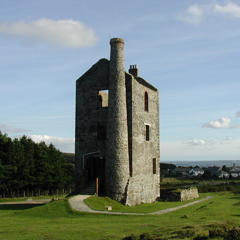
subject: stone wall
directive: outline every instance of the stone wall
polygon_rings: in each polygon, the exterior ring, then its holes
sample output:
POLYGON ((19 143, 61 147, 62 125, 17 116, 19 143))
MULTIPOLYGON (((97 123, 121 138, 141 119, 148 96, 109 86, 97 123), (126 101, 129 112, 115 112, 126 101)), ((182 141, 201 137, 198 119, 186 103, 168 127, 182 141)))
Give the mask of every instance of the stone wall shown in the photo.
POLYGON ((129 138, 130 162, 131 176, 129 180, 126 203, 128 205, 133 205, 152 202, 156 200, 160 195, 160 169, 159 131, 159 99, 158 90, 152 86, 142 78, 128 74, 126 76, 126 81, 128 101, 128 116, 129 138), (145 109, 145 93, 148 93, 148 110, 145 109), (146 126, 149 126, 149 139, 146 139, 146 126))
POLYGON ((125 202, 126 194, 125 192, 129 177, 129 157, 128 134, 127 111, 126 89, 125 80, 124 46, 124 41, 120 38, 114 38, 110 40, 111 48, 110 60, 109 81, 109 94, 107 132, 107 137, 106 142, 107 146, 106 150, 105 169, 105 191, 107 195, 118 201, 125 202))
POLYGON ((196 198, 200 197, 199 196, 198 189, 196 187, 192 187, 188 189, 178 189, 170 192, 170 193, 167 199, 169 201, 186 201, 196 198))
POLYGON ((75 186, 77 192, 80 192, 81 188, 81 178, 83 175, 83 162, 84 154, 87 154, 99 151, 100 149, 101 153, 97 153, 92 155, 86 155, 93 157, 101 157, 105 158, 106 146, 106 141, 97 139, 98 129, 98 123, 107 123, 108 107, 106 102, 108 99, 107 93, 99 91, 102 90, 109 90, 109 60, 105 59, 101 59, 95 64, 83 75, 77 80, 76 85, 76 108, 75 131, 75 157, 76 181, 75 186), (99 107, 99 95, 101 95, 103 99, 103 105, 99 107))

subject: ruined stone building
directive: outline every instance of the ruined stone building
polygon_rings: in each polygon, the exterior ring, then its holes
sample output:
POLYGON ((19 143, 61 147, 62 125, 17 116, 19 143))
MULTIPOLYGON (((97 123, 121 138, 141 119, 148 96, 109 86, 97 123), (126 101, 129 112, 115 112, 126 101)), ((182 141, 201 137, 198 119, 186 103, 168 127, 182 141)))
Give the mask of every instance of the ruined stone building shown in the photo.
POLYGON ((125 72, 124 55, 124 41, 120 38, 113 38, 110 42, 111 47, 110 60, 105 59, 101 59, 95 64, 84 74, 76 81, 76 139, 75 151, 76 157, 76 190, 79 192, 86 188, 88 182, 97 180, 97 191, 125 204, 132 206, 140 203, 153 202, 160 196, 160 175, 159 158, 160 154, 159 143, 159 97, 158 90, 142 78, 138 76, 139 72, 136 65, 130 66, 129 72, 125 72))

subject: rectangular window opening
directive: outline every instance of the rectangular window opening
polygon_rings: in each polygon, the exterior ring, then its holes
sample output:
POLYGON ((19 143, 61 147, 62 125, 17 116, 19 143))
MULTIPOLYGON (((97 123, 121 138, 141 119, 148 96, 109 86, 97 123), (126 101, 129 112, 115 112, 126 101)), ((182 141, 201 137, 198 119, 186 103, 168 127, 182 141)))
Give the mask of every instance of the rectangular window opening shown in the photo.
POLYGON ((153 158, 153 174, 156 174, 156 158, 153 158))
POLYGON ((150 126, 148 125, 146 125, 146 141, 149 141, 150 139, 150 126))
POLYGON ((107 90, 99 90, 98 93, 98 107, 108 107, 108 105, 109 91, 107 90))
POLYGON ((106 140, 106 132, 107 126, 106 128, 106 123, 102 122, 100 122, 98 123, 97 132, 97 140, 102 141, 106 140))

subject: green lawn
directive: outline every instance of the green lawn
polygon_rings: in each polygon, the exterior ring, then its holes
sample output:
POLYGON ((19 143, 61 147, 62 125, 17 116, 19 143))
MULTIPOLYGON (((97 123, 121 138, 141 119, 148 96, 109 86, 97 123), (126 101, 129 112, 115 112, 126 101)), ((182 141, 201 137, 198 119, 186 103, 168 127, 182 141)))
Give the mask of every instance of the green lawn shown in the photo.
MULTIPOLYGON (((214 198, 179 210, 161 215, 154 215, 134 216, 81 213, 73 211, 69 205, 67 199, 52 202, 46 205, 39 206, 21 205, 0 205, 0 239, 42 239, 46 240, 71 239, 121 239, 132 234, 137 235, 147 232, 154 235, 158 235, 160 239, 169 239, 175 237, 175 239, 193 239, 192 235, 205 232, 216 227, 220 227, 225 226, 230 227, 234 226, 238 227, 240 224, 240 195, 236 195, 228 192, 222 192, 218 193, 212 193, 204 194, 201 196, 212 195, 214 198), (184 214, 189 216, 183 219, 184 214)), ((141 210, 151 209, 151 210, 166 208, 177 203, 169 203, 162 202, 150 204, 142 204, 131 209, 137 212, 141 210)))

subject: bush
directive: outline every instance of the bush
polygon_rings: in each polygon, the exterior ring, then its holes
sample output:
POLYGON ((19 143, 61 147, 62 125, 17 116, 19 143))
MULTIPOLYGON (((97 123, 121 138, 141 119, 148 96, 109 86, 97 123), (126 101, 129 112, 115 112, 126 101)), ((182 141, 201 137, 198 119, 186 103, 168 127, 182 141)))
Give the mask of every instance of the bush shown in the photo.
POLYGON ((154 240, 154 238, 147 233, 142 234, 140 236, 140 240, 154 240))
POLYGON ((240 230, 235 228, 234 228, 230 230, 228 230, 226 236, 222 239, 225 240, 234 240, 232 239, 236 240, 240 240, 240 230))
POLYGON ((133 234, 130 236, 128 236, 123 239, 124 240, 139 240, 139 238, 133 234))
POLYGON ((204 234, 196 236, 193 240, 208 240, 209 238, 207 235, 204 234))
POLYGON ((212 238, 220 236, 220 237, 224 237, 226 234, 226 232, 224 230, 220 229, 215 229, 213 230, 209 230, 209 237, 212 238))

